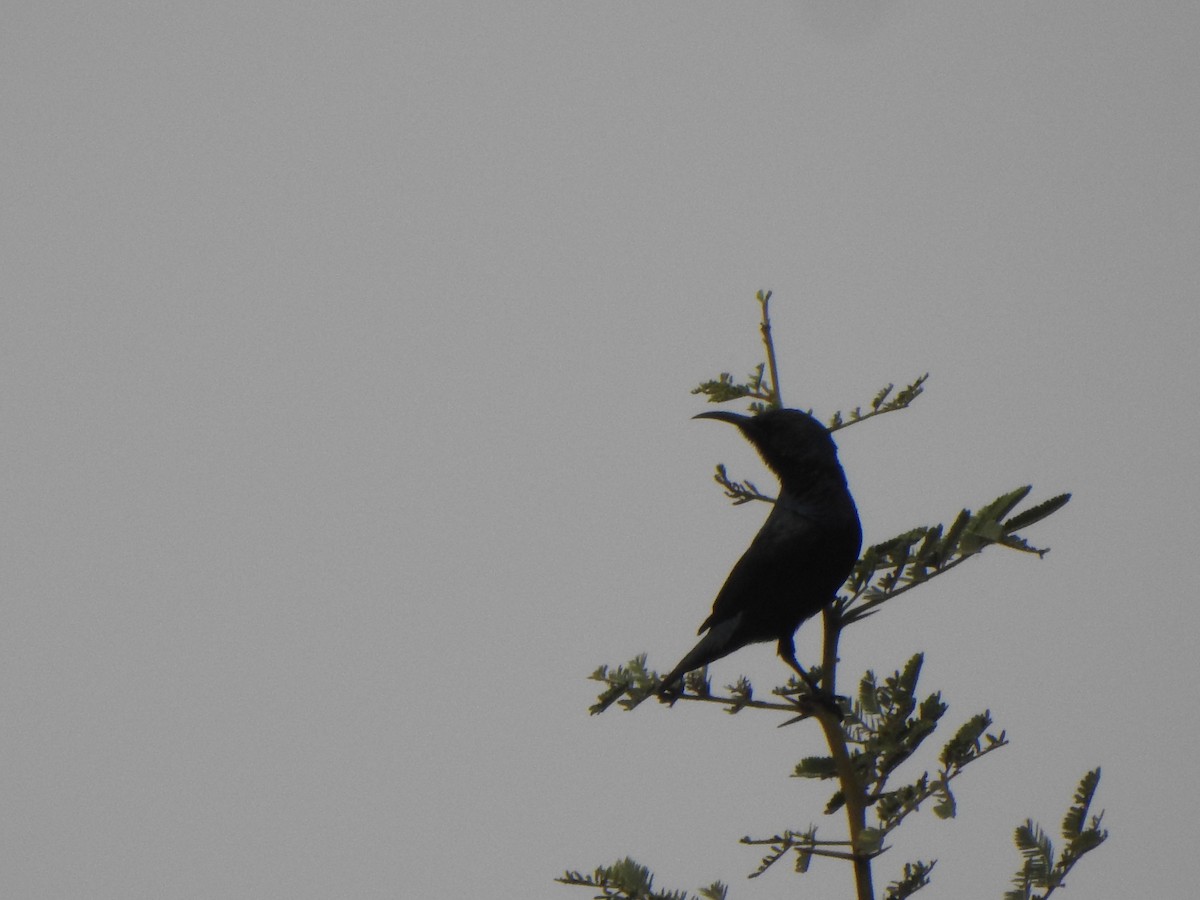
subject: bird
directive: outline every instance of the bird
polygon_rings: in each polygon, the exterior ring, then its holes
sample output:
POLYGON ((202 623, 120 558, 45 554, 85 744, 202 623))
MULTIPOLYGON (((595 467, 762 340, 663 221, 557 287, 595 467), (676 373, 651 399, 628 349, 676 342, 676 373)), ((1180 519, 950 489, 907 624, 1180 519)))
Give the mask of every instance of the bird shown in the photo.
POLYGON ((737 427, 780 481, 779 495, 761 529, 731 571, 713 603, 712 612, 697 631, 703 637, 661 681, 658 693, 665 698, 677 692, 684 674, 726 656, 752 643, 776 641, 779 655, 816 691, 816 686, 795 658, 794 634, 802 623, 832 603, 857 559, 862 543, 861 522, 829 429, 811 415, 795 409, 772 408, 752 416, 725 411, 708 411, 693 417, 727 422, 737 427))

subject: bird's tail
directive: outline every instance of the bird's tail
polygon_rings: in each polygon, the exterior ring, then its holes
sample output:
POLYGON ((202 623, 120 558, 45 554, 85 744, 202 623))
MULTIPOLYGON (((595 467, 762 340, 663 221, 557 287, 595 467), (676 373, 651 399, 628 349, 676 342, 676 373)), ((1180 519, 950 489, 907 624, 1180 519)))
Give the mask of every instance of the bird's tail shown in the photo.
POLYGON ((734 640, 742 616, 740 614, 713 625, 700 640, 671 671, 663 678, 659 693, 669 693, 686 673, 704 666, 737 650, 741 645, 734 640))

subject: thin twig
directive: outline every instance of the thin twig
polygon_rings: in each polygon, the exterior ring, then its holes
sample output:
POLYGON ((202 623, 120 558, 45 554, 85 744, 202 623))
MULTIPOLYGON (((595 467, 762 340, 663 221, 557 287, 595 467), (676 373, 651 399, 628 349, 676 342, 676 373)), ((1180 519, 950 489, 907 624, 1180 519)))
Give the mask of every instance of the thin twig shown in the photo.
POLYGON ((773 703, 768 701, 752 700, 741 701, 731 697, 722 697, 714 695, 705 696, 696 694, 683 693, 663 699, 671 702, 682 700, 706 702, 732 706, 739 709, 744 708, 771 709, 791 713, 795 713, 800 711, 798 706, 791 704, 773 703))
POLYGON ((773 395, 773 405, 779 409, 783 406, 780 389, 776 359, 771 332, 768 307, 772 292, 768 290, 764 294, 761 290, 757 295, 762 307, 762 322, 760 328, 766 351, 771 380, 771 388, 773 395))
MULTIPOLYGON (((841 618, 841 623, 843 627, 866 617, 877 607, 890 600, 956 567, 972 557, 981 553, 984 546, 973 552, 962 556, 940 566, 924 577, 919 580, 913 581, 873 597, 852 608, 848 608, 841 618)), ((851 599, 851 604, 859 599, 866 591, 867 587, 862 590, 851 599)))

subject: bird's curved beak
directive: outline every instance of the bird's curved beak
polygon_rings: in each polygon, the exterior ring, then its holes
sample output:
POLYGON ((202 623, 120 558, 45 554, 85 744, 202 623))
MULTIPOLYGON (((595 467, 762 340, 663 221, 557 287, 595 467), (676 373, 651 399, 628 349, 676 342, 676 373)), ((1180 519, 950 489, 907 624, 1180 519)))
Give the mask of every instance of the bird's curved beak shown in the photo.
POLYGON ((712 419, 729 423, 742 428, 750 421, 752 417, 723 410, 699 413, 691 418, 696 419, 712 419))

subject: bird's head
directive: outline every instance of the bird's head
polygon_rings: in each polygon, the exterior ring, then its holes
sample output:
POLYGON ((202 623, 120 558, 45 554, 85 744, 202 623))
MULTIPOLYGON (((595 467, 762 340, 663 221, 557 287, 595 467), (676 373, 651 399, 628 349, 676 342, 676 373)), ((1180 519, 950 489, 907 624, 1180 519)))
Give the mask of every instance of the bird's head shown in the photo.
POLYGON ((835 467, 840 470, 837 458, 837 449, 828 429, 811 415, 795 409, 772 409, 754 416, 750 416, 724 411, 705 412, 694 417, 722 421, 735 425, 756 448, 765 462, 782 480, 803 477, 820 469, 835 467))

